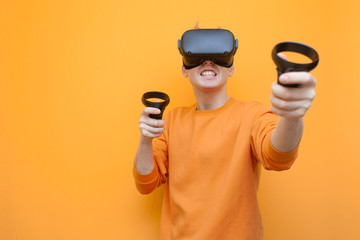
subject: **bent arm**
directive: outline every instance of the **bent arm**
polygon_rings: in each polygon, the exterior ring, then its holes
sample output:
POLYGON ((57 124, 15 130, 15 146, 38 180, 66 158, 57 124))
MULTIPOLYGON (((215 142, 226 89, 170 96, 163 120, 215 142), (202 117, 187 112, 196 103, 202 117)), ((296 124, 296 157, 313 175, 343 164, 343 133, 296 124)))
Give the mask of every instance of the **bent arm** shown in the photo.
POLYGON ((148 107, 143 110, 139 123, 140 133, 140 139, 136 154, 134 160, 134 170, 133 172, 137 188, 141 193, 146 194, 151 192, 158 186, 163 182, 162 176, 160 175, 159 170, 155 162, 154 156, 153 143, 153 139, 158 137, 162 135, 164 124, 164 120, 158 120, 150 118, 148 114, 159 114, 161 110, 154 108, 150 108, 148 107))
POLYGON ((154 162, 153 151, 153 147, 152 142, 154 138, 161 136, 162 132, 163 132, 164 122, 163 120, 159 120, 153 119, 148 116, 151 114, 159 114, 160 110, 155 108, 147 107, 142 111, 141 116, 139 122, 140 136, 140 140, 135 157, 134 162, 136 170, 141 174, 144 175, 151 173, 154 168, 155 163, 154 162))
POLYGON ((140 140, 140 142, 135 156, 134 163, 136 169, 139 174, 144 175, 150 174, 153 170, 155 165, 155 163, 153 155, 153 149, 152 140, 145 140, 141 135, 140 140))

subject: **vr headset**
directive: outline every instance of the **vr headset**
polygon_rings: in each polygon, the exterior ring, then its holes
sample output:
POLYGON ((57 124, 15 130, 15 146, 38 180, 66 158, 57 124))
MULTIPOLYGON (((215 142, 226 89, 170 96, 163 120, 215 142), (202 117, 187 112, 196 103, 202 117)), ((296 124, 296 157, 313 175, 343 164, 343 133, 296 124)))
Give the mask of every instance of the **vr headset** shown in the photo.
POLYGON ((205 61, 209 60, 220 66, 228 68, 232 66, 235 54, 238 47, 238 40, 234 38, 234 35, 229 30, 221 29, 195 29, 186 31, 182 36, 180 41, 178 39, 178 48, 180 53, 183 57, 183 64, 186 69, 190 69, 196 67, 200 65, 205 61))

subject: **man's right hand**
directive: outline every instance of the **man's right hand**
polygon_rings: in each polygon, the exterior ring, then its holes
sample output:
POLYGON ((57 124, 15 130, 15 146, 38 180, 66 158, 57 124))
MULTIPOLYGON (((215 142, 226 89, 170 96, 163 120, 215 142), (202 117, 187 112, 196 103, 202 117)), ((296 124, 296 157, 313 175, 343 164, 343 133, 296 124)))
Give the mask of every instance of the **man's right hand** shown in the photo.
POLYGON ((146 107, 142 112, 139 122, 139 126, 141 134, 140 137, 140 141, 135 157, 134 161, 135 167, 140 174, 145 175, 150 173, 154 168, 155 164, 153 156, 152 140, 157 137, 161 136, 164 129, 164 121, 156 119, 150 118, 149 114, 160 114, 161 112, 158 108, 146 107))
POLYGON ((160 114, 161 112, 158 108, 147 107, 142 111, 141 116, 139 122, 139 127, 141 134, 140 141, 145 143, 146 142, 151 142, 153 138, 160 137, 164 129, 164 122, 165 121, 156 119, 150 118, 149 114, 160 114))

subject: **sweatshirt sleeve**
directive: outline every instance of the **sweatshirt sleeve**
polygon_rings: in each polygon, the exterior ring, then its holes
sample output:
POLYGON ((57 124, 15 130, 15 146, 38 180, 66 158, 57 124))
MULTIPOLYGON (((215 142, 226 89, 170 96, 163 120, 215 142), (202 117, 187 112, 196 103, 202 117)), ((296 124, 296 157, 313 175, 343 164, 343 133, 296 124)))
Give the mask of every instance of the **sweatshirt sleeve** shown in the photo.
POLYGON ((262 164, 265 169, 278 171, 285 170, 289 169, 293 164, 297 158, 299 146, 298 146, 293 150, 289 152, 285 153, 281 152, 274 148, 272 144, 270 139, 271 135, 275 128, 280 117, 273 113, 269 110, 263 110, 254 118, 251 134, 252 142, 251 140, 252 149, 253 153, 258 161, 262 164))

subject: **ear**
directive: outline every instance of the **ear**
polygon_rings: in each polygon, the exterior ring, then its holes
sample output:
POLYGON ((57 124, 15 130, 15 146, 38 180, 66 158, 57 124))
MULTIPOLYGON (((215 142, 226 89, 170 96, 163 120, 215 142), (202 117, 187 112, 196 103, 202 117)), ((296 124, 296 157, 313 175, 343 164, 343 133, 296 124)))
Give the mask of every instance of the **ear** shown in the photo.
POLYGON ((228 75, 228 76, 232 77, 234 72, 234 65, 232 65, 229 70, 228 75))
POLYGON ((183 65, 182 67, 182 73, 185 78, 188 77, 188 74, 185 68, 184 67, 183 65))

